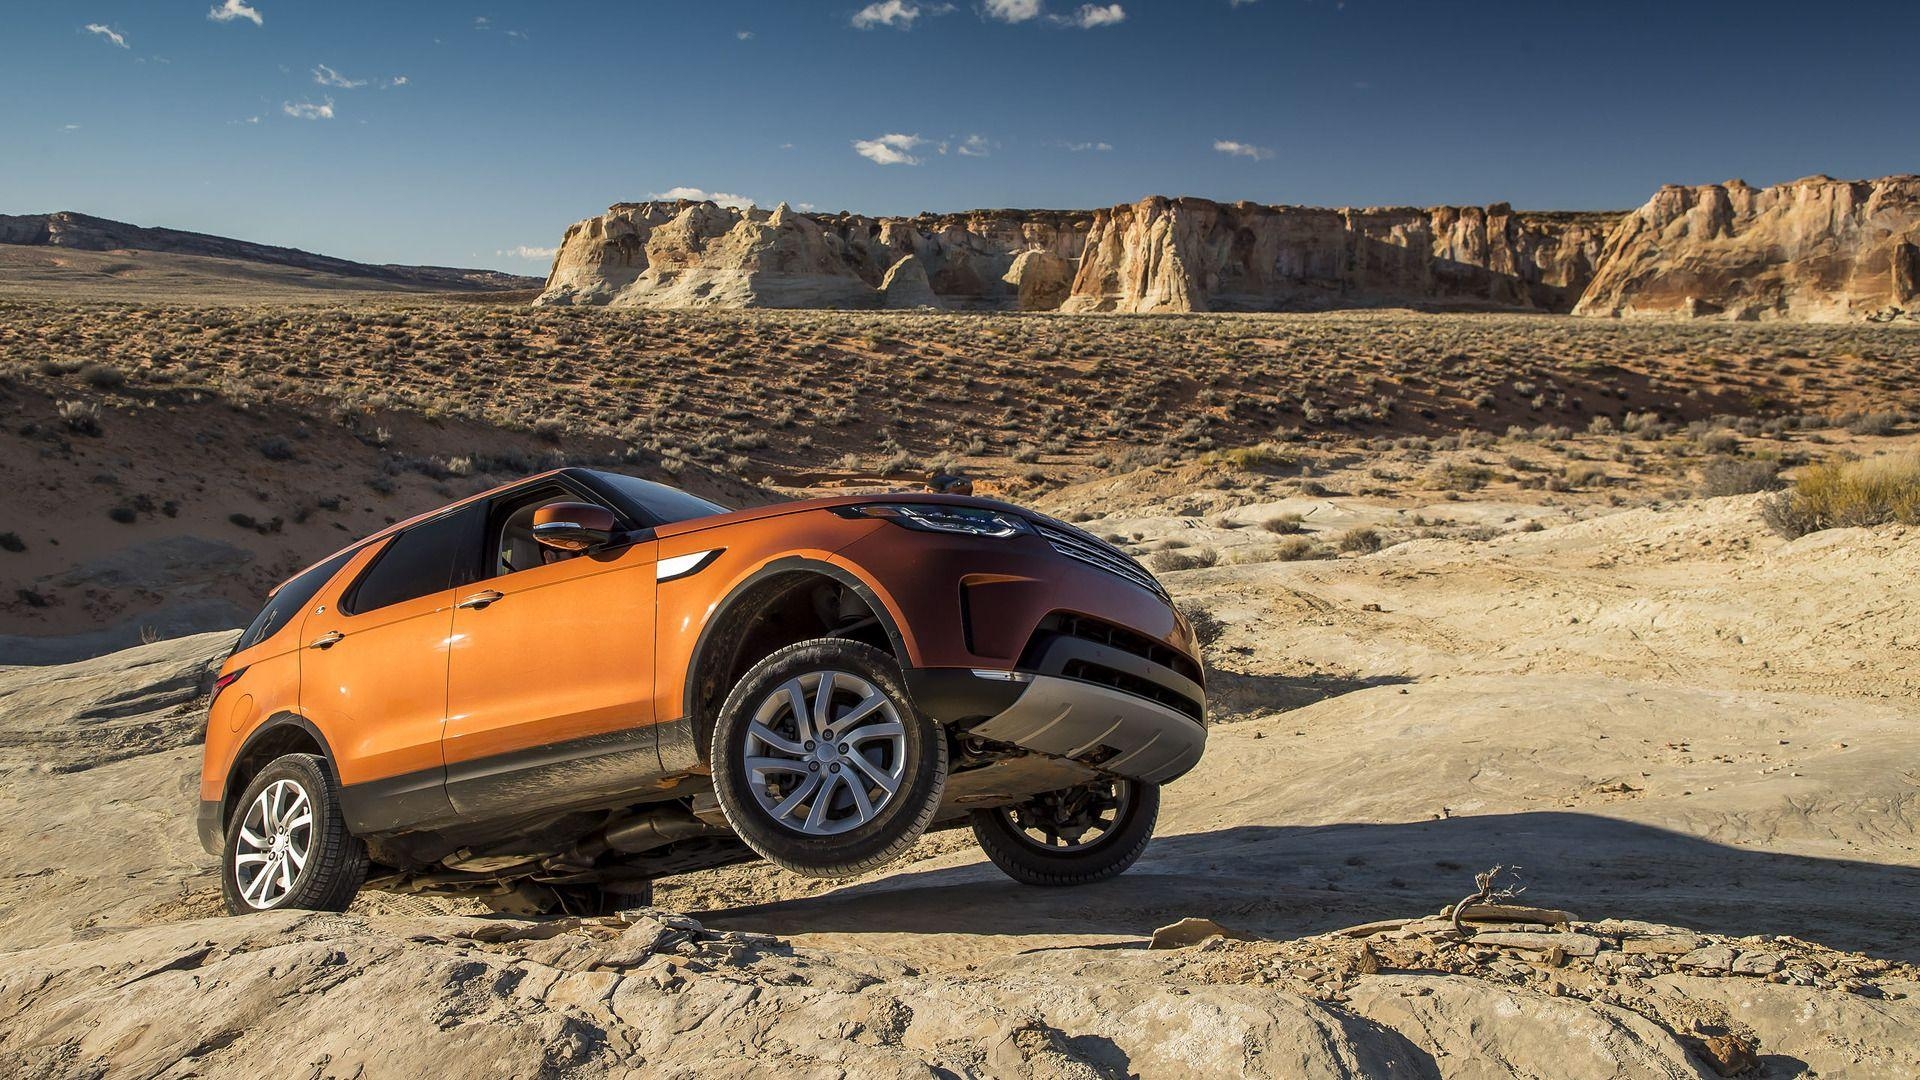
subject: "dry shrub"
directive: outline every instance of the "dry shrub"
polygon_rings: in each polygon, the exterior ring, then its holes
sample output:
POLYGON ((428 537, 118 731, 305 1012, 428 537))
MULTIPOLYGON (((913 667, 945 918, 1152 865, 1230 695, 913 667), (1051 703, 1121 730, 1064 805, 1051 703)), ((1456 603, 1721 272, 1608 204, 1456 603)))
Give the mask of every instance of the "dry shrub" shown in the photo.
POLYGON ((1164 550, 1154 554, 1151 559, 1152 570, 1163 573, 1214 566, 1218 560, 1217 552, 1210 548, 1203 547, 1191 550, 1164 550))
POLYGON ((1343 552, 1367 554, 1379 551, 1384 546, 1384 539, 1377 529, 1362 526, 1352 529, 1342 534, 1339 540, 1339 549, 1343 552))
POLYGON ((1777 489, 1781 486, 1778 463, 1773 461, 1729 458, 1712 461, 1702 469, 1698 495, 1709 498, 1746 494, 1777 489))
POLYGON ((1180 611, 1187 619, 1201 648, 1205 649, 1214 644, 1224 632, 1225 624, 1206 607, 1192 600, 1182 600, 1178 605, 1180 611))
POLYGON ((1272 554, 1275 561, 1300 561, 1323 558, 1327 554, 1318 544, 1304 537, 1292 537, 1273 547, 1272 554))
POLYGON ((1762 509, 1765 522, 1784 537, 1793 538, 1822 529, 1879 525, 1889 523, 1920 524, 1920 453, 1906 453, 1877 458, 1830 461, 1802 469, 1792 488, 1767 500, 1762 509))

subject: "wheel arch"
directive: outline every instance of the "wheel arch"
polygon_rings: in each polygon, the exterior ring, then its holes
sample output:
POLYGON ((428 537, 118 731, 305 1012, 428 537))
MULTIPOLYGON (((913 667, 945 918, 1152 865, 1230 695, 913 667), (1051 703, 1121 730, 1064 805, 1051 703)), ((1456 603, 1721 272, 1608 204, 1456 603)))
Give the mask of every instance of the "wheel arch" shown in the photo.
POLYGON ((828 579, 849 591, 865 605, 883 633, 888 650, 904 669, 911 665, 908 643, 895 613, 874 583, 853 567, 806 556, 784 556, 770 560, 740 580, 712 610, 694 644, 683 689, 683 714, 692 724, 697 753, 704 761, 719 701, 703 699, 703 685, 720 661, 734 662, 738 657, 726 655, 729 637, 744 628, 744 622, 795 588, 803 587, 809 580, 828 579))
POLYGON ((330 744, 324 733, 304 716, 288 711, 274 714, 256 728, 243 742, 229 764, 221 793, 219 827, 224 832, 235 804, 253 775, 273 759, 289 753, 315 752, 337 781, 338 770, 330 744))

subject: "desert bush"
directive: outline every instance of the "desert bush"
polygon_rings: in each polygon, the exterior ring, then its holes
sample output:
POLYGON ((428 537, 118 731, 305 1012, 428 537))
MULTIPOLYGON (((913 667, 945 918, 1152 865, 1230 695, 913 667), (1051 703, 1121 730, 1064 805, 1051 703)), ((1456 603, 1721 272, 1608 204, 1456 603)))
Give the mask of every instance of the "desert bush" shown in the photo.
POLYGON ((1894 434, 1900 423, 1901 418, 1899 414, 1891 412, 1868 412, 1845 418, 1845 427, 1852 434, 1866 436, 1886 436, 1894 434))
POLYGON ((1920 524, 1920 454, 1911 452, 1887 457, 1830 461, 1802 469, 1792 488, 1767 499, 1762 506, 1763 520, 1774 530, 1789 539, 1829 528, 1870 526, 1891 523, 1920 524))
POLYGON ((1262 443, 1254 446, 1240 447, 1218 452, 1216 458, 1223 463, 1241 471, 1263 471, 1290 467, 1298 461, 1293 455, 1286 453, 1271 445, 1262 443))
POLYGON ((1323 558, 1326 552, 1319 545, 1305 537, 1295 536, 1283 541, 1272 550, 1274 561, 1300 561, 1323 558))
POLYGON ((26 547, 25 543, 17 533, 10 531, 0 534, 0 549, 12 553, 19 553, 24 551, 26 547))
POLYGON ((1218 561, 1218 554, 1211 548, 1202 547, 1190 550, 1165 550, 1155 553, 1151 558, 1151 568, 1157 572, 1165 573, 1214 566, 1218 561))
POLYGON ((1269 532, 1282 535, 1291 535, 1303 533, 1306 529, 1302 515, 1295 513, 1279 514, 1262 522, 1262 528, 1269 532))
POLYGON ((80 434, 98 436, 103 432, 100 422, 100 408, 97 403, 78 401, 59 401, 56 406, 57 414, 70 431, 80 434))
POLYGON ((82 367, 79 373, 82 380, 94 388, 104 390, 115 389, 125 384, 126 376, 119 368, 103 363, 89 363, 82 367))
POLYGON ((1362 526, 1349 530, 1342 534, 1338 542, 1339 549, 1344 552, 1367 554, 1379 551, 1384 544, 1384 539, 1376 529, 1362 526))
POLYGON ((1206 649, 1218 641, 1225 629, 1225 624, 1203 605, 1191 600, 1183 600, 1176 606, 1187 619, 1201 648, 1206 649))
POLYGON ((1608 475, 1604 466, 1593 463, 1574 463, 1563 467, 1562 478, 1569 487, 1584 487, 1607 483, 1608 475))
POLYGON ((256 446, 261 454, 269 460, 278 462, 292 460, 295 456, 295 449, 286 437, 279 435, 263 437, 256 446))
POLYGON ((1701 481, 1697 491, 1700 496, 1710 498, 1746 494, 1776 489, 1781 486, 1778 463, 1773 461, 1747 459, 1725 458, 1710 462, 1701 471, 1701 481))

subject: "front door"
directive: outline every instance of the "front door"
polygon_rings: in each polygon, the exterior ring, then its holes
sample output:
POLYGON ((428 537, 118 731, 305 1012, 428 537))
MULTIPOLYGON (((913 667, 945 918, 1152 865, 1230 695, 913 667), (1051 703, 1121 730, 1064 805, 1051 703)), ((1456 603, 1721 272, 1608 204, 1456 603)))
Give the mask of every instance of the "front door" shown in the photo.
POLYGON ((447 816, 442 738, 446 714, 448 648, 459 584, 471 575, 485 511, 477 506, 454 511, 411 527, 357 555, 339 582, 316 598, 301 626, 300 711, 327 736, 335 757, 344 800, 356 831, 392 831, 447 816))
POLYGON ((570 556, 543 548, 531 539, 532 511, 550 501, 581 501, 579 490, 547 485, 494 500, 484 538, 484 574, 457 597, 452 619, 445 751, 448 799, 464 817, 502 816, 618 798, 657 781, 660 773, 652 701, 656 544, 648 534, 622 547, 570 556))

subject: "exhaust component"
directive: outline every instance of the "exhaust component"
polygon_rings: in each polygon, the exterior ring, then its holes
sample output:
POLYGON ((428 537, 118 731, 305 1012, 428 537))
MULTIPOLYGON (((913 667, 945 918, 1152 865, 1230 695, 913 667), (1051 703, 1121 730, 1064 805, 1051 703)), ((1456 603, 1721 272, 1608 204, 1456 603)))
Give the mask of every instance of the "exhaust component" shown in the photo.
POLYGON ((720 834, 725 831, 695 817, 683 807, 673 806, 660 808, 608 826, 603 835, 608 848, 628 854, 643 853, 687 839, 720 834))

